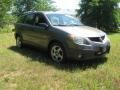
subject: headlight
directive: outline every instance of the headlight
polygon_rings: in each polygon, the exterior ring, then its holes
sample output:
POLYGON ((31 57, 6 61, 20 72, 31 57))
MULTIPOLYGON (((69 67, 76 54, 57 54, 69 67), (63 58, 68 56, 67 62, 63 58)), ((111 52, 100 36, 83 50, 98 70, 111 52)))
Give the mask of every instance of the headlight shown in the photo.
POLYGON ((84 41, 86 41, 82 38, 80 37, 77 37, 73 38, 73 39, 76 44, 85 44, 84 41))
POLYGON ((70 37, 74 42, 75 43, 79 45, 84 44, 89 45, 89 43, 85 38, 76 36, 70 36, 70 37))
POLYGON ((105 36, 105 40, 109 41, 110 43, 110 39, 108 37, 106 33, 105 36))

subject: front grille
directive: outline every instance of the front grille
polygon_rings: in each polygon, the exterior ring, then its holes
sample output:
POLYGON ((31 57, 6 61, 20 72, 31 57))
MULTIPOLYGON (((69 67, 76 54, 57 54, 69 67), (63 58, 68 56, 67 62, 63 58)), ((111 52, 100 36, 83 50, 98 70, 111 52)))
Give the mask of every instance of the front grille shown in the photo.
POLYGON ((100 36, 102 37, 89 37, 90 40, 96 42, 102 42, 105 38, 105 36, 100 36))

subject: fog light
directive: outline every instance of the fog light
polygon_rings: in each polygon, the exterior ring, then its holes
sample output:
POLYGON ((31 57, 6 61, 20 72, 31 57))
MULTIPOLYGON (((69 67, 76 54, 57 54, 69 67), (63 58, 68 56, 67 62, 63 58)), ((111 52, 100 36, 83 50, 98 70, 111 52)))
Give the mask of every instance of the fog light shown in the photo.
POLYGON ((101 52, 97 52, 97 55, 101 55, 103 53, 101 52))
POLYGON ((80 54, 79 53, 78 58, 82 58, 82 55, 80 54))

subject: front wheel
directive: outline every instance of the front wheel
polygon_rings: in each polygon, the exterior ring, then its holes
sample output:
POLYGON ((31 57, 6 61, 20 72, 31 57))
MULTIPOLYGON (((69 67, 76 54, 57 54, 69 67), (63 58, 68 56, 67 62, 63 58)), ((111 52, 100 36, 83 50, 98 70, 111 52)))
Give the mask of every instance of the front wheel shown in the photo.
POLYGON ((57 43, 52 43, 54 44, 51 44, 49 52, 50 56, 52 59, 54 61, 58 63, 60 63, 64 61, 65 61, 65 52, 62 45, 57 43))

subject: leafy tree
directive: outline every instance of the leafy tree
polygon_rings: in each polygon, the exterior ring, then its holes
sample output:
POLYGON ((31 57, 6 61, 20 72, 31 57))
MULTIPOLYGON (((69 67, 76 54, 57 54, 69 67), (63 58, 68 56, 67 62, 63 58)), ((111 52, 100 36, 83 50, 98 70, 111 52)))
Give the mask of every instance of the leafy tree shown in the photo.
POLYGON ((117 4, 119 0, 82 0, 80 6, 81 7, 78 11, 77 9, 78 15, 79 16, 80 16, 83 23, 90 26, 96 27, 105 31, 113 31, 117 30, 118 26, 118 10, 115 10, 118 8, 118 4, 117 4))
POLYGON ((13 12, 13 14, 17 16, 22 16, 20 15, 27 11, 39 10, 44 11, 49 10, 53 10, 54 8, 52 5, 53 2, 50 0, 15 0, 13 12))
POLYGON ((3 26, 5 21, 5 17, 7 13, 10 9, 11 4, 11 0, 0 0, 0 27, 2 27, 3 26))
POLYGON ((56 10, 56 8, 52 5, 54 2, 50 0, 38 0, 36 5, 35 10, 45 11, 56 10))

